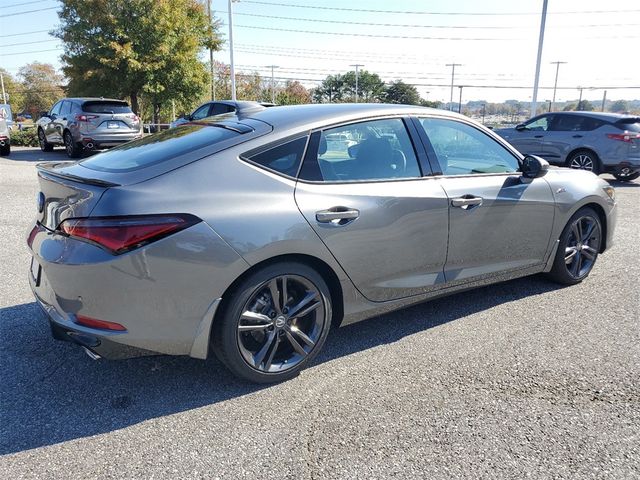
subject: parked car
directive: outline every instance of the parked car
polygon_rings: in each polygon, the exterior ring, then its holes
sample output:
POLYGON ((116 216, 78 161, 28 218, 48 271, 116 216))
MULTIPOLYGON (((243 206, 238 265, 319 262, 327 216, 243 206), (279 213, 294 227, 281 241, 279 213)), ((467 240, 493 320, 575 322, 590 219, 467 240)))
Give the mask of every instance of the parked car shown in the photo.
POLYGON ((215 101, 207 102, 195 109, 191 114, 183 116, 170 123, 170 129, 193 121, 199 121, 211 116, 224 114, 235 113, 242 115, 251 113, 268 107, 275 106, 275 104, 265 102, 239 101, 224 100, 220 101, 215 101))
POLYGON ((596 174, 611 173, 620 181, 630 181, 640 177, 640 117, 625 115, 594 112, 554 112, 537 116, 513 128, 494 130, 522 153, 540 156, 551 163, 591 171, 596 174))
POLYGON ((587 172, 550 167, 542 158, 522 155, 491 131, 459 114, 412 106, 360 104, 296 105, 262 110, 243 117, 213 118, 161 132, 74 163, 40 164, 37 221, 27 238, 32 257, 30 283, 36 298, 49 317, 54 337, 81 344, 93 357, 119 358, 153 352, 205 359, 214 352, 233 373, 255 382, 273 382, 293 377, 319 353, 331 326, 345 325, 409 305, 478 286, 543 272, 562 284, 576 284, 587 278, 599 255, 610 246, 616 219, 615 191, 605 181, 587 172), (340 144, 334 152, 327 139, 342 136, 359 142, 345 150, 340 144))
POLYGON ((42 112, 41 117, 36 123, 39 143, 41 150, 45 152, 53 151, 54 146, 64 145, 67 155, 71 158, 79 158, 84 151, 89 150, 110 148, 142 137, 142 123, 137 115, 133 113, 127 102, 120 100, 100 98, 67 98, 59 101, 47 112, 42 112))
POLYGON ((0 156, 6 156, 10 155, 11 148, 10 147, 10 130, 6 120, 0 117, 0 156))
POLYGON ((4 120, 6 124, 6 127, 10 130, 13 128, 14 124, 12 110, 10 104, 0 104, 0 120, 4 120))

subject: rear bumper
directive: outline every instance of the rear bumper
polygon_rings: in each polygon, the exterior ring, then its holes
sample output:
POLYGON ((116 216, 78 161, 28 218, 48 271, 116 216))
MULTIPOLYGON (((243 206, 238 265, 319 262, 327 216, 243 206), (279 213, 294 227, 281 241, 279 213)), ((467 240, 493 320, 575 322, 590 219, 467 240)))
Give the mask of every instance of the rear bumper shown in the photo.
POLYGON ((114 147, 143 137, 141 133, 135 133, 137 134, 125 135, 119 135, 116 137, 111 137, 104 135, 99 135, 95 136, 91 135, 84 135, 81 142, 85 148, 97 148, 95 149, 114 147))
POLYGON ((613 173, 617 174, 622 173, 626 175, 634 173, 640 171, 640 159, 634 159, 630 160, 626 160, 616 164, 610 165, 604 165, 604 171, 608 173, 613 173))

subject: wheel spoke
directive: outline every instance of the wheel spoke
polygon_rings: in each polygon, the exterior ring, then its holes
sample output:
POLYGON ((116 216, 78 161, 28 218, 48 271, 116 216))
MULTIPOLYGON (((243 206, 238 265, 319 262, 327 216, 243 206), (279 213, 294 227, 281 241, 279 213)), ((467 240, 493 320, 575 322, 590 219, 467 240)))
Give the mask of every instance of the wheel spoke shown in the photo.
POLYGON ((273 343, 274 344, 271 350, 267 359, 264 364, 264 370, 268 371, 272 365, 273 359, 278 348, 280 341, 280 337, 277 335, 275 335, 275 339, 273 343))
POLYGON ((277 278, 273 278, 269 283, 269 288, 272 300, 272 306, 276 311, 278 315, 282 313, 281 305, 280 300, 280 294, 277 283, 277 278))
POLYGON ((582 242, 584 244, 588 242, 593 234, 594 230, 595 230, 596 222, 592 220, 589 220, 589 223, 585 233, 583 233, 582 242))
POLYGON ((579 251, 574 259, 574 260, 571 266, 571 272, 574 277, 578 277, 581 269, 582 261, 582 256, 579 251))
POLYGON ((285 306, 287 305, 288 298, 288 294, 287 285, 288 277, 286 276, 282 276, 282 290, 281 303, 281 307, 284 311, 285 306))
POLYGON ((307 353, 302 346, 294 337, 290 332, 289 330, 285 330, 285 334, 288 340, 293 347, 295 351, 299 354, 303 356, 307 356, 307 353))
POLYGON ((238 324, 238 331, 250 331, 263 330, 273 326, 273 321, 266 315, 255 312, 249 311, 245 311, 241 316, 241 320, 249 321, 254 323, 246 324, 238 324))
POLYGON ((571 227, 572 235, 573 233, 576 242, 579 242, 581 238, 580 233, 579 226, 579 221, 577 221, 573 223, 571 227))
POLYGON ((314 347, 315 343, 312 339, 299 329, 297 327, 293 326, 288 326, 287 331, 287 333, 290 333, 300 338, 304 343, 310 347, 314 347))
POLYGON ((597 251, 593 248, 587 245, 584 245, 581 253, 584 256, 588 259, 592 261, 596 259, 597 251))
POLYGON ((268 362, 270 367, 274 355, 277 348, 278 338, 277 334, 275 330, 270 333, 261 349, 256 353, 253 359, 254 361, 254 365, 256 368, 260 368, 268 354, 269 354, 268 362))
POLYGON ((289 314, 289 318, 302 317, 306 315, 320 306, 320 302, 311 303, 317 298, 317 292, 313 291, 309 291, 303 298, 300 302, 290 309, 289 314))
POLYGON ((577 253, 577 251, 576 247, 567 247, 565 250, 565 260, 566 264, 569 264, 575 257, 577 253))

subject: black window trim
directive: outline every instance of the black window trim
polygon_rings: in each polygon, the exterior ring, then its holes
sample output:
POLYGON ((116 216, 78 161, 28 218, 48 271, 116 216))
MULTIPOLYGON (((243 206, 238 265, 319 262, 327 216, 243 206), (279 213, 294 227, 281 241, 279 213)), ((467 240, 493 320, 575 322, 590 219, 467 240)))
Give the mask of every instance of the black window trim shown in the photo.
MULTIPOLYGON (((311 140, 316 135, 323 131, 350 125, 380 120, 393 119, 401 119, 404 125, 415 153, 420 173, 418 177, 380 179, 348 180, 311 180, 300 178, 300 173, 310 151, 306 151, 297 174, 297 181, 308 184, 344 185, 355 184, 401 182, 420 180, 433 177, 430 164, 423 165, 421 158, 426 159, 427 155, 423 145, 418 137, 419 133, 415 131, 415 126, 411 124, 411 115, 403 113, 404 114, 378 115, 374 116, 357 118, 322 126, 311 130, 310 140, 307 144, 307 148, 310 148, 311 140)), ((312 145, 317 149, 319 145, 312 145)))
POLYGON ((504 141, 493 132, 489 133, 479 128, 472 123, 458 118, 454 118, 444 115, 432 115, 416 116, 413 118, 418 123, 420 118, 430 118, 448 120, 466 125, 486 135, 493 140, 516 158, 518 165, 518 169, 514 172, 480 173, 475 173, 452 175, 445 175, 437 155, 424 129, 420 124, 418 131, 421 135, 423 134, 428 146, 427 150, 430 155, 427 157, 436 159, 437 167, 433 169, 439 173, 433 175, 436 178, 476 178, 482 176, 512 176, 521 171, 523 156, 509 144, 504 141))
POLYGON ((295 181, 297 180, 309 146, 309 141, 311 136, 309 130, 297 133, 254 148, 240 154, 239 159, 244 162, 284 178, 295 181), (259 163, 252 160, 250 157, 261 154, 294 141, 302 139, 302 137, 306 139, 305 145, 301 157, 300 161, 296 169, 295 177, 288 175, 259 163))

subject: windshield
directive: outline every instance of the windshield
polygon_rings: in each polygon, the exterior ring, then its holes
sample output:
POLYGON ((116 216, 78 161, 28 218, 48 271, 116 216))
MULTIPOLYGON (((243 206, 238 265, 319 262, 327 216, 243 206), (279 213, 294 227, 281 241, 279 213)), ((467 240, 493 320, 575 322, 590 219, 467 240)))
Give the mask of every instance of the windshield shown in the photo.
POLYGON ((167 130, 125 144, 81 161, 80 165, 87 168, 100 171, 117 173, 135 170, 157 164, 233 137, 240 135, 240 133, 228 129, 202 125, 184 125, 179 128, 167 130))

